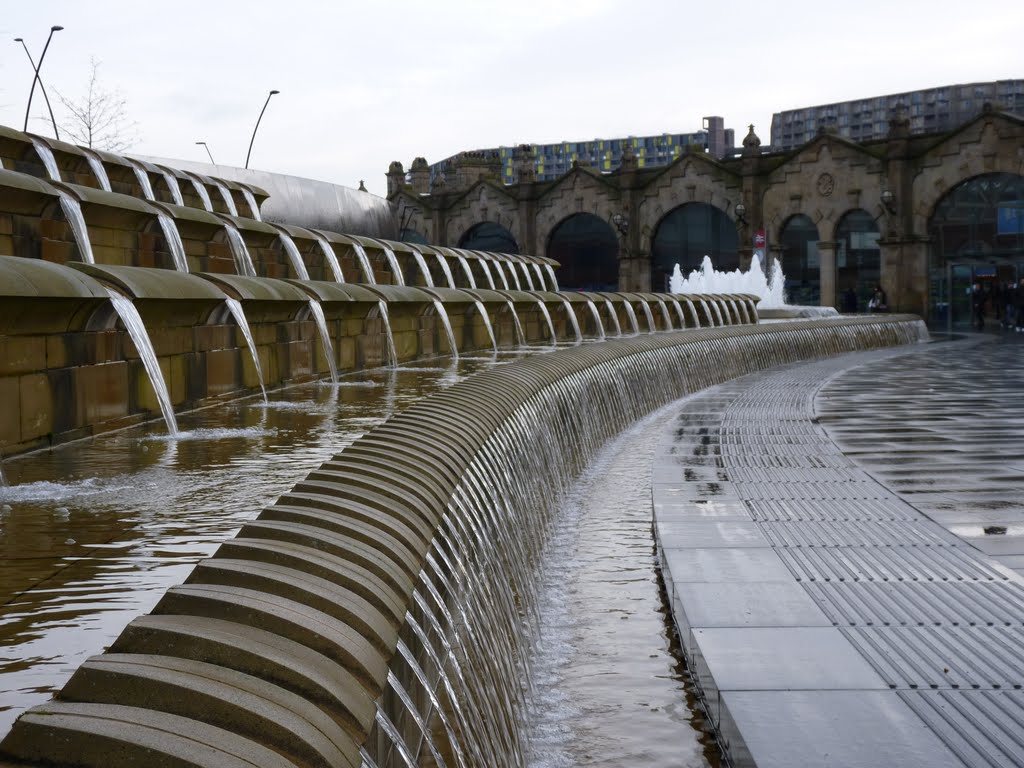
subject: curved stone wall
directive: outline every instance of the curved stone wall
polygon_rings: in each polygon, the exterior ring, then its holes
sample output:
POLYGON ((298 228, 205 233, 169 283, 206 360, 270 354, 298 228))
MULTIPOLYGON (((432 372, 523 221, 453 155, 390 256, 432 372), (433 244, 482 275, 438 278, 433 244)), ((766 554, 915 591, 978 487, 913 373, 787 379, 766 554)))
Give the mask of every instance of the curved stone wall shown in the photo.
POLYGON ((27 711, 0 745, 0 758, 28 765, 248 766, 402 764, 424 758, 459 765, 521 765, 517 714, 524 702, 524 648, 530 637, 533 566, 543 553, 545 525, 559 495, 608 438, 653 409, 693 391, 776 365, 927 338, 922 321, 911 316, 875 316, 695 330, 687 333, 647 335, 568 349, 492 369, 417 404, 362 437, 299 483, 194 570, 186 583, 170 589, 151 614, 134 620, 107 652, 84 663, 54 702, 27 711))

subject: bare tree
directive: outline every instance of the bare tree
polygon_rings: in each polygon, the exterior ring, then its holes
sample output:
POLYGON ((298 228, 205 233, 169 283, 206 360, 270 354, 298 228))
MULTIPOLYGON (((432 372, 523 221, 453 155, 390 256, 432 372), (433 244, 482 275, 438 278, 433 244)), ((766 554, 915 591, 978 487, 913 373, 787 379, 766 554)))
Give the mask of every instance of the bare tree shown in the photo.
POLYGON ((93 57, 90 61, 90 74, 87 90, 82 99, 77 101, 58 93, 59 99, 68 114, 59 127, 75 142, 85 147, 113 152, 122 152, 132 146, 137 139, 137 123, 128 119, 126 100, 119 90, 107 90, 100 83, 98 73, 100 62, 93 57))

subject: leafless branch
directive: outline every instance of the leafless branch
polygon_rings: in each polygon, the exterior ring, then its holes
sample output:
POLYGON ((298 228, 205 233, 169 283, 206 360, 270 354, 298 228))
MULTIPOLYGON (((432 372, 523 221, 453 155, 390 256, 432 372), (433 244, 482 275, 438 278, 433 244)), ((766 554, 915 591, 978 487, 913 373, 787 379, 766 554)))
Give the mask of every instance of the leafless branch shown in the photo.
POLYGON ((91 69, 87 90, 83 98, 76 101, 58 92, 59 99, 67 114, 60 126, 72 141, 82 146, 118 153, 129 149, 137 139, 137 123, 128 119, 126 98, 117 90, 107 90, 100 84, 98 73, 100 62, 94 58, 89 61, 91 69))

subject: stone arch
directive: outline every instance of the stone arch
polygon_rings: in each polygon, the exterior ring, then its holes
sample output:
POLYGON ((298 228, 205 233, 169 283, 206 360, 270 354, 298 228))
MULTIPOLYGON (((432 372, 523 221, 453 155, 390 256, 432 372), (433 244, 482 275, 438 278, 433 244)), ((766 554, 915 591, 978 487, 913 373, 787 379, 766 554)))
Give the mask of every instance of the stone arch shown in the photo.
POLYGON ((497 222, 489 221, 481 221, 468 228, 458 240, 457 247, 465 250, 486 251, 519 254, 519 245, 511 231, 497 222))
POLYGON ((590 213, 583 212, 573 214, 561 220, 551 231, 545 251, 546 256, 559 262, 558 277, 560 289, 596 291, 618 291, 619 265, 619 239, 607 220, 590 213))
POLYGON ((731 271, 739 268, 739 241, 735 223, 724 211, 708 203, 698 202, 688 202, 674 208, 667 212, 658 223, 651 237, 651 272, 652 290, 659 291, 667 290, 667 278, 673 273, 675 265, 679 265, 684 275, 700 267, 705 256, 710 257, 715 268, 721 271, 731 271))
POLYGON ((852 208, 842 215, 836 225, 832 238, 835 243, 836 277, 836 291, 840 299, 840 307, 845 311, 861 311, 866 307, 874 286, 881 283, 881 250, 879 244, 881 233, 879 219, 863 208, 852 208))
POLYGON ((566 219, 576 214, 588 213, 608 223, 616 213, 624 213, 618 192, 606 183, 594 177, 586 170, 576 169, 561 180, 546 194, 539 200, 535 216, 536 230, 536 241, 537 245, 550 243, 552 233, 566 219))
POLYGON ((439 244, 451 245, 460 243, 462 238, 473 226, 485 222, 492 222, 510 232, 513 240, 518 244, 523 243, 523 228, 518 215, 518 203, 502 188, 485 181, 481 181, 468 191, 449 210, 443 229, 443 240, 438 239, 439 244))

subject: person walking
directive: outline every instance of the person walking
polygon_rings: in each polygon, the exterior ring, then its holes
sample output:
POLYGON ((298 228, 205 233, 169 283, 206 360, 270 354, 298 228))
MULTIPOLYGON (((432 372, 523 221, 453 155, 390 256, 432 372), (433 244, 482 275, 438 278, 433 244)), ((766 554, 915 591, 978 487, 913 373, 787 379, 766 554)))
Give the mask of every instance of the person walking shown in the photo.
POLYGON ((884 312, 888 312, 887 296, 880 285, 876 285, 868 304, 869 311, 873 313, 884 312))

